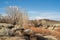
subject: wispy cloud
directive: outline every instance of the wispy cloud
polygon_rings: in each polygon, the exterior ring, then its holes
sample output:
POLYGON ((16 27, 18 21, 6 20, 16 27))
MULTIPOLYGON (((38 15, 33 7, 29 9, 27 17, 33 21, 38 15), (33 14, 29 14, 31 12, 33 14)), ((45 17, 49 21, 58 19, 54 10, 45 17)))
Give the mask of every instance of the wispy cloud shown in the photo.
POLYGON ((30 14, 34 14, 29 16, 31 17, 28 18, 35 20, 33 19, 49 19, 56 20, 60 20, 60 14, 59 16, 60 12, 40 12, 34 11, 36 12, 32 11, 28 13, 30 14), (58 13, 58 14, 57 15, 57 13, 58 13))

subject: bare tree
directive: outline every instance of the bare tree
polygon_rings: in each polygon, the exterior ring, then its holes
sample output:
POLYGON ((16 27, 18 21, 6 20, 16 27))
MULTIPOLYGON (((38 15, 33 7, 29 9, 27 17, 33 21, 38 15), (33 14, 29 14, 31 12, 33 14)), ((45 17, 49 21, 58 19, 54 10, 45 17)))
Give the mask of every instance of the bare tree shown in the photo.
POLYGON ((9 21, 13 21, 11 23, 15 24, 14 25, 19 21, 20 17, 21 13, 22 14, 19 10, 18 7, 14 6, 10 6, 8 7, 7 8, 7 14, 9 21))
POLYGON ((24 12, 21 10, 19 10, 19 8, 15 6, 10 6, 8 7, 7 8, 7 14, 9 21, 15 25, 16 24, 18 24, 22 26, 23 24, 26 25, 26 24, 28 20, 27 21, 28 18, 26 14, 26 12, 24 12))
POLYGON ((0 23, 2 20, 2 14, 0 14, 0 23))

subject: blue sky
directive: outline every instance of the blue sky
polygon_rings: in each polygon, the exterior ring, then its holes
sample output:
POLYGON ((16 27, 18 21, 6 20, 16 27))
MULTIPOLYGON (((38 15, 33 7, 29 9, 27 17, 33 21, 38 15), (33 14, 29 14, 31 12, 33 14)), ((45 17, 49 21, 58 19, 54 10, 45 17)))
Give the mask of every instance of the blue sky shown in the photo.
POLYGON ((0 0, 0 14, 4 14, 5 16, 6 8, 6 7, 11 6, 18 6, 20 8, 26 9, 28 13, 29 17, 29 19, 49 19, 56 20, 60 20, 60 0, 0 0))

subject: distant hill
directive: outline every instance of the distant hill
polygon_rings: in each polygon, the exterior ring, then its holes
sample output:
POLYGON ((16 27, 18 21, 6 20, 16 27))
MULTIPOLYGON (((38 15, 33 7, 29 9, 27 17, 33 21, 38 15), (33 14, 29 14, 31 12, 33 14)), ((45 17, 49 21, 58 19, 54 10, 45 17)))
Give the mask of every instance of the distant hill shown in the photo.
POLYGON ((39 20, 30 20, 31 24, 32 22, 37 23, 39 23, 37 24, 42 23, 44 25, 60 25, 60 21, 53 20, 47 19, 41 19, 39 20))
POLYGON ((49 24, 49 23, 52 24, 60 24, 60 21, 53 20, 47 19, 41 19, 38 21, 42 21, 43 22, 44 21, 49 24))
POLYGON ((42 20, 53 22, 60 22, 60 21, 48 19, 39 19, 42 20))

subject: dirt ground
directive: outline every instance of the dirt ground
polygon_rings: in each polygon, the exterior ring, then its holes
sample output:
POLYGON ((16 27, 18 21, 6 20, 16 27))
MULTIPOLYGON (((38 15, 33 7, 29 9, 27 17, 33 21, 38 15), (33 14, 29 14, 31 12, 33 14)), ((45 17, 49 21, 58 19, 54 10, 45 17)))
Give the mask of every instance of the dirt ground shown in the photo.
POLYGON ((0 37, 0 40, 26 40, 24 38, 20 37, 0 37))

